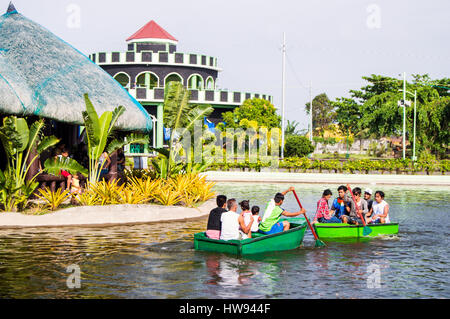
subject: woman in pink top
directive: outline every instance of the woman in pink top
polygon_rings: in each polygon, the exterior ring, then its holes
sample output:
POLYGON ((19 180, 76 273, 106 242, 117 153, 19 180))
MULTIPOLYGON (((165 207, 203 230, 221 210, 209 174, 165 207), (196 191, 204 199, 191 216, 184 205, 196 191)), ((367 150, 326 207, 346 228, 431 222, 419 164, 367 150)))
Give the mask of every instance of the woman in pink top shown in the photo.
POLYGON ((240 203, 239 204, 242 210, 241 215, 243 218, 243 226, 241 222, 240 225, 240 229, 239 229, 242 235, 243 239, 250 238, 251 238, 251 228, 254 221, 252 212, 250 210, 249 200, 245 200, 240 203))
POLYGON ((330 211, 330 209, 328 203, 332 195, 332 191, 328 189, 323 192, 323 194, 322 198, 318 201, 317 206, 316 216, 315 217, 313 223, 341 223, 341 220, 333 215, 330 211))

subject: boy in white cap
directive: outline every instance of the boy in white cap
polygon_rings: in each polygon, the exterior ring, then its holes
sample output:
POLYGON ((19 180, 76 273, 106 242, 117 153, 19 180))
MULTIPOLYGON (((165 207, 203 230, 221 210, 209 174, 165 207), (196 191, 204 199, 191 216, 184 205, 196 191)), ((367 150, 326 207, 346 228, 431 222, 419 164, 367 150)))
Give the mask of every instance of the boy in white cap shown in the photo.
POLYGON ((368 205, 368 211, 370 212, 371 209, 373 204, 373 199, 371 199, 373 193, 371 189, 369 188, 367 188, 364 192, 364 199, 367 201, 368 205))

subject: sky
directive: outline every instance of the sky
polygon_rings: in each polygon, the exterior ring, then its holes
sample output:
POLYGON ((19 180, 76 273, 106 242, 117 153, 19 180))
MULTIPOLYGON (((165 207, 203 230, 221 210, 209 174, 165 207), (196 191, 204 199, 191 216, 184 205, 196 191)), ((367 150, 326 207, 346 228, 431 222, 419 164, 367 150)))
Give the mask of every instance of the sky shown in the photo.
MULTIPOLYGON (((293 0, 190 0, 153 1, 149 0, 120 1, 116 0, 13 0, 16 9, 25 16, 42 25, 87 55, 97 52, 126 51, 126 39, 149 21, 154 20, 178 40, 178 52, 197 53, 217 57, 219 66, 223 71, 219 74, 218 85, 222 89, 273 95, 274 104, 281 112, 282 90, 282 51, 283 33, 286 33, 286 96, 285 109, 286 119, 300 122, 299 129, 307 129, 308 119, 304 109, 310 98, 309 87, 312 82, 312 96, 325 92, 331 100, 338 97, 349 96, 349 90, 358 89, 366 84, 361 77, 376 74, 400 78, 405 71, 409 80, 412 74, 428 74, 433 78, 450 77, 450 0, 390 0, 317 0, 313 1, 293 0)), ((10 0, 0 0, 5 12, 10 0)))

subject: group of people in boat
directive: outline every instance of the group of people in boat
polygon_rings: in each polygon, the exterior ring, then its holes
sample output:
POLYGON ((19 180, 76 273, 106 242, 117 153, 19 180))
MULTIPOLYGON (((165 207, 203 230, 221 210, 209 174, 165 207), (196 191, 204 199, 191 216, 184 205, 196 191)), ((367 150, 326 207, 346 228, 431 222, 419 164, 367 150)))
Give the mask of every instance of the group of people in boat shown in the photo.
POLYGON ((291 224, 287 221, 281 221, 281 217, 294 217, 307 212, 303 209, 297 212, 287 212, 281 207, 288 192, 294 191, 293 186, 284 192, 276 194, 274 198, 268 204, 264 212, 263 216, 260 216, 260 209, 257 205, 250 208, 250 204, 248 199, 238 203, 236 199, 229 199, 224 195, 217 196, 217 207, 211 211, 209 216, 206 234, 208 238, 220 240, 239 240, 251 238, 253 233, 260 233, 267 235, 279 233, 289 229, 291 224), (239 205, 241 209, 241 213, 237 213, 239 205))
POLYGON ((373 192, 370 188, 364 190, 364 195, 361 188, 355 187, 352 191, 349 185, 345 186, 343 185, 338 187, 338 197, 332 203, 330 208, 329 203, 333 193, 328 189, 323 192, 322 198, 318 201, 316 214, 313 223, 344 223, 356 225, 363 224, 362 217, 367 224, 379 224, 390 223, 389 212, 389 205, 384 199, 385 195, 383 191, 376 191, 372 200, 373 192))
MULTIPOLYGON (((296 190, 291 187, 282 193, 277 193, 273 199, 268 203, 262 217, 260 213, 260 207, 256 206, 250 207, 249 199, 238 203, 235 198, 229 199, 224 195, 219 195, 216 199, 217 207, 210 212, 208 220, 206 235, 209 239, 224 240, 240 240, 252 238, 252 234, 259 233, 266 235, 276 234, 290 229, 290 223, 286 220, 282 220, 282 217, 294 217, 307 213, 304 208, 296 212, 288 212, 281 207, 287 194, 296 190), (241 212, 237 213, 240 206, 241 212)), ((313 223, 344 223, 356 225, 363 224, 361 217, 365 219, 367 224, 379 224, 390 223, 389 216, 389 206, 384 199, 385 193, 377 190, 372 200, 373 193, 371 189, 365 189, 363 195, 361 188, 356 187, 349 193, 350 185, 338 187, 338 196, 332 203, 331 208, 329 204, 332 194, 331 190, 326 189, 317 204, 317 208, 313 223)))

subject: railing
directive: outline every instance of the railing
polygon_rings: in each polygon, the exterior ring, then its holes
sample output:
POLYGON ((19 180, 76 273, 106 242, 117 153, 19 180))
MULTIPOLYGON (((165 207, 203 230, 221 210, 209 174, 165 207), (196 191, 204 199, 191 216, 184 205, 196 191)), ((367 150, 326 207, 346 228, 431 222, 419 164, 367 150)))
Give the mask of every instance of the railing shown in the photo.
MULTIPOLYGON (((247 99, 259 98, 264 99, 272 103, 273 103, 273 97, 265 94, 246 93, 240 92, 235 92, 216 90, 204 90, 190 89, 191 97, 190 102, 195 103, 237 106, 242 104, 247 99)), ((128 89, 129 93, 140 102, 164 102, 164 88, 156 88, 152 89, 144 88, 137 88, 133 89, 128 89)))
POLYGON ((141 52, 130 51, 126 52, 100 52, 89 55, 89 58, 95 63, 99 65, 124 64, 157 64, 178 65, 213 69, 219 71, 221 70, 217 66, 217 58, 199 54, 191 54, 175 52, 174 53, 164 52, 141 51, 141 52))

